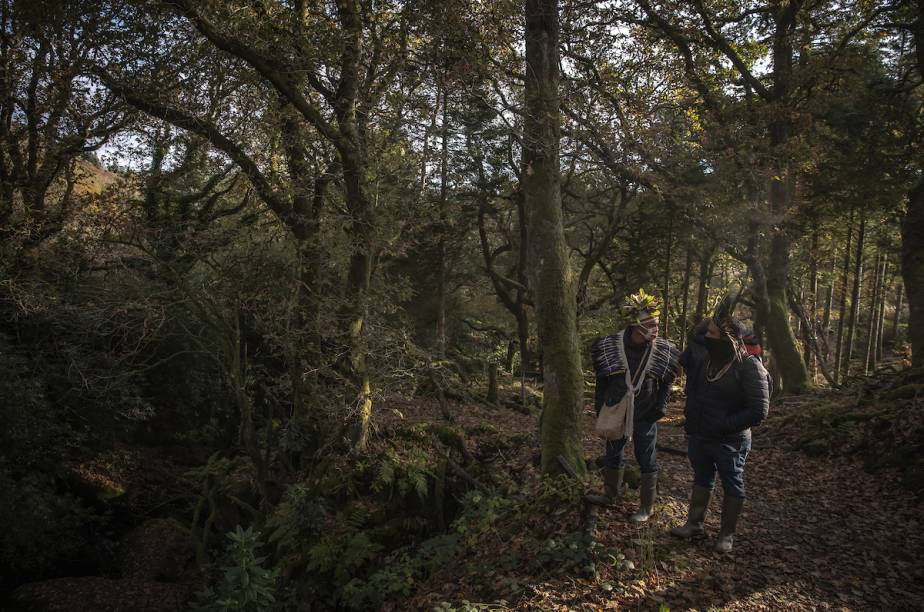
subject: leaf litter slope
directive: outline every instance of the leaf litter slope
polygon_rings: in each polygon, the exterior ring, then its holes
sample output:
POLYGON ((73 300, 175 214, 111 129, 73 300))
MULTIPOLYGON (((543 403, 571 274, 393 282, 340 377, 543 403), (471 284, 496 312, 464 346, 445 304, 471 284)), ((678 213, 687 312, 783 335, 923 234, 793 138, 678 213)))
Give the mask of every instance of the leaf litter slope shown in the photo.
MULTIPOLYGON (((682 404, 674 402, 659 427, 660 496, 656 515, 648 526, 635 527, 624 520, 637 504, 637 492, 630 490, 621 505, 601 512, 594 535, 597 576, 589 578, 567 560, 539 569, 526 557, 543 548, 529 519, 522 515, 478 542, 472 554, 432 578, 412 603, 425 608, 439 601, 494 602, 499 609, 588 610, 597 609, 816 610, 924 609, 924 546, 920 510, 911 493, 899 487, 895 475, 867 473, 859 456, 812 457, 796 449, 797 439, 805 432, 792 428, 793 416, 826 399, 823 393, 774 402, 768 422, 754 430, 754 444, 747 464, 747 499, 732 554, 722 556, 711 550, 719 527, 722 492, 718 485, 706 519, 707 539, 687 543, 670 537, 667 530, 685 519, 691 478, 682 426, 682 404), (521 565, 484 571, 488 562, 519 550, 521 565)), ((561 537, 578 529, 578 503, 562 502, 564 507, 550 512, 547 499, 532 506, 547 535, 561 537)), ((530 418, 502 411, 491 420, 501 430, 509 428, 520 433, 519 442, 534 440, 521 434, 535 427, 530 418)), ((584 442, 587 456, 599 455, 603 447, 593 434, 593 414, 586 413, 584 442)), ((536 491, 538 477, 534 468, 525 469, 523 489, 536 491)), ((628 465, 634 465, 630 450, 626 451, 628 465)), ((518 452, 520 460, 529 454, 518 452)))

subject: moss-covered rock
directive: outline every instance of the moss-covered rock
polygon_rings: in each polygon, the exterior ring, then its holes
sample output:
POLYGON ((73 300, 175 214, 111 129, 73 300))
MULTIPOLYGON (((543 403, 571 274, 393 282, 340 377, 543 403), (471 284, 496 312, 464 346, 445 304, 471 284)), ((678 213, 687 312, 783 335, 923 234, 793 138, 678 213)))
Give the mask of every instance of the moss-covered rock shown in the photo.
POLYGON ((444 445, 457 451, 462 452, 464 445, 464 439, 462 433, 455 427, 448 425, 437 424, 429 426, 433 433, 444 445))
POLYGON ((924 384, 916 383, 910 383, 899 386, 888 391, 883 394, 883 398, 891 400, 902 399, 911 399, 924 394, 924 384))
POLYGON ((806 454, 817 457, 830 455, 832 447, 831 438, 814 438, 805 441, 799 446, 806 454))
POLYGON ((629 488, 636 489, 640 486, 641 474, 639 467, 635 465, 627 465, 624 472, 624 481, 628 486, 629 488))

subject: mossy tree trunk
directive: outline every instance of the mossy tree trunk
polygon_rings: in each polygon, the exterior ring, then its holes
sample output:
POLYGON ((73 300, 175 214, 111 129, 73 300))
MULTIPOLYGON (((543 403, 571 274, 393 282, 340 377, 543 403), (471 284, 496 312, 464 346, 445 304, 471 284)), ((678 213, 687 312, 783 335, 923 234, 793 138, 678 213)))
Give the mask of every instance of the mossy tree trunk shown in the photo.
POLYGON ((688 241, 686 249, 686 257, 684 274, 682 302, 678 336, 680 349, 683 350, 685 347, 687 334, 689 333, 688 326, 689 288, 692 274, 693 260, 692 247, 688 241))
POLYGON ((664 277, 662 289, 662 302, 660 331, 660 335, 665 338, 669 338, 670 328, 670 287, 671 265, 672 249, 674 241, 674 227, 673 222, 674 214, 674 208, 673 203, 669 202, 668 207, 669 221, 667 245, 665 256, 665 262, 664 277))
POLYGON ((518 286, 514 292, 515 314, 517 325, 521 362, 520 372, 522 382, 532 364, 534 357, 529 345, 529 331, 528 297, 530 284, 529 275, 529 234, 527 214, 525 200, 525 193, 521 190, 518 194, 516 200, 518 213, 519 233, 519 256, 516 268, 518 286))
POLYGON ((898 289, 898 293, 892 324, 892 337, 893 345, 897 345, 899 342, 899 328, 901 317, 901 312, 904 306, 904 287, 903 283, 899 283, 898 289))
POLYGON ((437 244, 437 273, 438 277, 437 324, 436 334, 437 338, 437 354, 443 360, 446 356, 446 325, 447 291, 446 237, 448 229, 447 209, 448 189, 448 134, 449 136, 448 88, 443 85, 441 139, 440 174, 438 237, 437 244))
MULTIPOLYGON (((788 148, 792 131, 791 98, 793 83, 793 47, 792 36, 796 25, 797 7, 781 7, 773 15, 776 23, 772 47, 773 63, 772 80, 773 86, 768 99, 776 108, 769 130, 770 147, 773 157, 769 187, 769 204, 771 212, 781 220, 790 214, 793 202, 795 178, 788 148)), ((786 293, 790 271, 789 260, 790 240, 787 227, 782 223, 773 228, 768 260, 766 266, 769 310, 766 329, 770 348, 781 375, 784 393, 801 393, 810 386, 807 368, 799 351, 790 323, 786 293)))
MULTIPOLYGON (((752 243, 749 253, 743 260, 748 267, 752 276, 752 292, 754 296, 754 333, 760 343, 764 344, 766 333, 766 327, 769 316, 769 298, 767 290, 767 277, 765 269, 760 259, 753 253, 757 245, 752 243)), ((773 372, 777 371, 774 365, 773 372)))
POLYGON ((559 72, 559 28, 557 0, 525 0, 526 33, 526 62, 525 107, 522 175, 529 241, 529 257, 532 286, 534 291, 539 335, 542 345, 544 376, 543 410, 540 427, 541 465, 543 473, 551 474, 563 472, 559 456, 581 475, 586 471, 580 437, 583 400, 583 380, 577 334, 575 284, 570 268, 564 236, 561 205, 559 155, 560 125, 559 72))
POLYGON ((351 409, 352 440, 357 450, 365 450, 370 430, 373 406, 371 382, 369 375, 367 341, 365 332, 374 250, 370 233, 373 227, 371 203, 366 193, 364 180, 365 162, 363 158, 353 159, 341 153, 340 157, 343 165, 344 189, 350 215, 351 253, 344 297, 347 304, 345 311, 349 352, 353 403, 351 409))
POLYGON ((782 380, 783 391, 787 393, 802 393, 809 385, 808 372, 797 346, 796 340, 789 322, 789 311, 786 293, 789 271, 788 253, 790 244, 788 237, 779 231, 772 239, 770 256, 767 269, 767 291, 768 309, 766 325, 767 339, 782 380))
POLYGON ((883 273, 884 284, 880 292, 879 307, 877 318, 877 328, 874 365, 883 359, 883 346, 885 317, 886 287, 891 288, 894 284, 894 273, 887 258, 883 262, 883 273))
POLYGON ((834 291, 835 279, 837 270, 836 266, 837 262, 836 252, 832 249, 831 262, 831 268, 829 278, 826 289, 824 311, 822 321, 822 331, 825 341, 825 350, 824 359, 827 360, 830 356, 830 351, 831 315, 834 303, 834 291))
POLYGON ((813 225, 810 260, 810 311, 806 321, 809 329, 803 329, 803 355, 812 380, 816 378, 817 366, 816 362, 817 358, 816 352, 810 349, 810 336, 816 334, 817 328, 817 317, 819 285, 818 280, 818 251, 819 233, 817 219, 813 225))
POLYGON ((865 214, 861 214, 860 224, 858 234, 854 275, 854 282, 851 294, 851 303, 843 368, 844 377, 849 376, 856 335, 856 328, 859 316, 859 300, 863 279, 863 254, 865 238, 866 221, 865 214))
POLYGON ((371 277, 371 255, 356 251, 351 257, 347 288, 347 294, 354 297, 355 301, 348 312, 349 321, 348 330, 352 391, 355 413, 353 420, 354 429, 353 440, 356 449, 365 450, 371 426, 372 406, 372 392, 367 360, 367 349, 364 328, 367 311, 367 303, 371 277))
POLYGON ((335 143, 341 162, 345 200, 350 217, 348 231, 351 237, 351 250, 346 297, 349 303, 347 326, 349 342, 352 390, 356 408, 354 441, 356 449, 365 450, 370 429, 373 405, 365 329, 373 261, 376 249, 372 200, 369 194, 368 163, 366 155, 366 122, 368 118, 359 107, 364 103, 362 87, 363 26, 360 3, 350 0, 339 0, 336 4, 344 42, 339 63, 341 71, 336 100, 332 107, 338 124, 335 143))
POLYGON ((839 310, 835 354, 835 358, 833 368, 835 380, 839 382, 841 379, 843 356, 843 344, 845 328, 847 301, 847 291, 849 280, 849 275, 855 211, 851 209, 847 238, 844 250, 843 268, 841 282, 841 291, 838 312, 839 310))
POLYGON ((873 280, 870 290, 870 294, 869 311, 867 325, 867 342, 864 369, 865 374, 870 374, 871 370, 875 370, 875 352, 878 316, 878 306, 880 286, 883 280, 880 273, 882 257, 881 253, 877 253, 875 263, 873 280))

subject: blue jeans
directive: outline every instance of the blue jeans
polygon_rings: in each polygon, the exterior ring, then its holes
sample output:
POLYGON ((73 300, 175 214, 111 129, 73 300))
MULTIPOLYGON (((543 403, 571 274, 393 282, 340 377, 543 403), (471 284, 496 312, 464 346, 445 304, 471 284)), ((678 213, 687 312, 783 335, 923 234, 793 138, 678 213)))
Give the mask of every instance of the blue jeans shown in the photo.
POLYGON ((726 495, 741 498, 745 498, 744 479, 744 469, 747 456, 751 446, 751 438, 747 437, 729 442, 708 441, 693 435, 688 435, 688 456, 694 472, 694 483, 699 486, 712 489, 715 483, 715 476, 717 470, 726 495))
MULTIPOLYGON (((657 422, 635 421, 633 429, 633 438, 634 454, 639 465, 641 473, 653 473, 658 471, 656 456, 657 422)), ((607 440, 606 445, 606 452, 604 463, 606 468, 615 469, 620 467, 624 464, 623 452, 626 442, 626 438, 618 440, 607 440)))

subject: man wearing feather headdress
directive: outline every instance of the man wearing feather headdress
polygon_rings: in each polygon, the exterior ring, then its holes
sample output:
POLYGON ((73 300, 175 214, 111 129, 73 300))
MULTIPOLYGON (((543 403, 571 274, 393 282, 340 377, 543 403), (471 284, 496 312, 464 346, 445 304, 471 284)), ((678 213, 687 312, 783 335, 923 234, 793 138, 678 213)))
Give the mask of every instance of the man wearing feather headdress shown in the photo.
POLYGON ((759 358, 760 348, 746 328, 733 315, 738 293, 734 290, 718 304, 712 316, 694 330, 692 341, 679 359, 686 371, 685 429, 687 436, 689 460, 694 473, 692 494, 686 524, 671 530, 672 535, 687 538, 704 535, 704 519, 718 471, 724 490, 720 533, 715 547, 718 552, 731 552, 737 523, 744 501, 744 466, 751 444, 751 428, 761 423, 768 413, 771 384, 769 377, 759 358))
POLYGON ((678 362, 679 352, 669 341, 658 337, 659 306, 656 298, 641 289, 638 293, 627 297, 619 310, 628 325, 617 334, 603 337, 594 342, 591 352, 596 374, 595 407, 598 414, 603 405, 613 406, 620 402, 628 391, 627 380, 631 383, 635 394, 633 405, 632 427, 623 439, 607 440, 604 464, 604 490, 602 494, 585 496, 588 503, 599 505, 612 505, 620 498, 624 471, 623 449, 629 440, 633 441, 634 453, 641 470, 640 505, 638 511, 630 515, 629 520, 634 523, 647 522, 653 511, 657 487, 658 466, 656 460, 657 421, 664 416, 666 404, 671 385, 679 370, 678 362))

